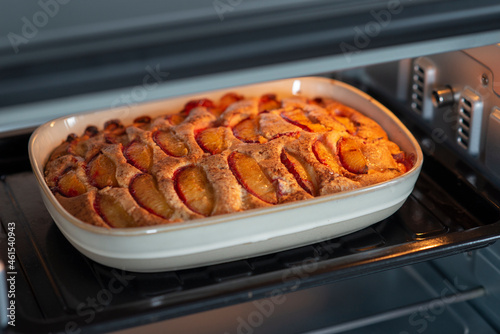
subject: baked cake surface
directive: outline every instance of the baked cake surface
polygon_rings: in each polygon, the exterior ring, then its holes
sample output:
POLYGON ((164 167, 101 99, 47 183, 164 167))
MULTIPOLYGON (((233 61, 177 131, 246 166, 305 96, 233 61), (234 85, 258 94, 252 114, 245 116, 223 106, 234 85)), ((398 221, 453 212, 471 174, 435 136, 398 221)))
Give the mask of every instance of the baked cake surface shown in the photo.
POLYGON ((229 92, 216 102, 206 99, 189 101, 180 112, 154 118, 147 116, 136 118, 133 124, 125 125, 119 120, 108 120, 102 130, 90 124, 81 136, 72 134, 52 152, 45 167, 45 179, 57 199, 68 212, 86 223, 109 228, 156 225, 182 221, 269 206, 355 189, 389 180, 403 174, 413 166, 413 157, 405 154, 376 122, 357 111, 331 99, 321 98, 310 99, 293 96, 279 99, 274 93, 256 97, 246 97, 229 92))

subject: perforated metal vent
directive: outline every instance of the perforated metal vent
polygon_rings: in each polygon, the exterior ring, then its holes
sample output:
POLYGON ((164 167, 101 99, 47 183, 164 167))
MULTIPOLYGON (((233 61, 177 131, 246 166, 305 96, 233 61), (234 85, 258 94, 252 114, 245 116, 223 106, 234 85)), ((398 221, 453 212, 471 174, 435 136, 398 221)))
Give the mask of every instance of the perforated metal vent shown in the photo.
POLYGON ((459 123, 457 131, 458 136, 457 137, 458 142, 463 148, 468 149, 469 145, 470 136, 470 132, 471 112, 472 106, 469 100, 462 96, 460 103, 461 105, 459 109, 459 120, 458 118, 459 123))
POLYGON ((434 65, 428 58, 417 58, 414 63, 412 82, 411 107, 413 111, 420 115, 425 119, 428 120, 432 119, 433 111, 432 99, 431 98, 432 88, 434 84, 436 75, 436 70, 434 65))
POLYGON ((425 79, 425 72, 423 68, 418 65, 415 65, 414 70, 413 82, 412 91, 412 108, 416 113, 422 114, 423 102, 424 83, 425 79))
POLYGON ((483 104, 481 98, 471 90, 467 88, 462 93, 458 102, 458 114, 457 139, 459 146, 468 151, 472 155, 478 155, 480 148, 480 132, 483 104))

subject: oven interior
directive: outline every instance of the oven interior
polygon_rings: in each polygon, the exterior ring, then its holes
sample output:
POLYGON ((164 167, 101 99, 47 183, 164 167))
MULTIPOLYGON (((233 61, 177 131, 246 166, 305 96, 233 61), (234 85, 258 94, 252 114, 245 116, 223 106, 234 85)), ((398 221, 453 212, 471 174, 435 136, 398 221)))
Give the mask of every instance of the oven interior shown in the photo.
MULTIPOLYGON (((127 43, 112 35, 101 38, 116 41, 116 51, 100 54, 81 40, 73 40, 82 55, 77 62, 72 48, 62 49, 34 41, 19 57, 9 56, 3 48, 1 117, 3 125, 0 143, 0 212, 2 249, 7 240, 9 222, 16 222, 16 327, 8 326, 4 307, 0 331, 6 333, 144 333, 161 331, 191 333, 423 333, 500 333, 500 245, 496 242, 500 235, 500 108, 498 23, 490 18, 500 10, 493 2, 479 1, 472 13, 466 2, 458 1, 451 8, 449 1, 415 1, 393 15, 366 47, 346 53, 325 48, 322 32, 336 32, 339 39, 356 42, 356 27, 362 27, 388 4, 366 0, 360 8, 339 1, 342 17, 332 27, 326 23, 333 18, 317 14, 331 5, 315 1, 304 14, 304 21, 288 21, 269 34, 254 27, 246 34, 243 23, 255 21, 255 7, 236 12, 241 2, 230 2, 236 17, 240 19, 240 31, 212 30, 195 39, 191 30, 181 25, 186 40, 172 38, 159 45, 139 37, 156 35, 161 29, 138 30, 127 43), (155 273, 127 272, 97 264, 76 251, 55 226, 41 199, 28 157, 27 144, 33 127, 63 113, 156 99, 203 90, 201 86, 210 82, 216 87, 302 74, 326 76, 348 82, 375 97, 398 116, 418 140, 425 154, 422 172, 410 197, 394 215, 358 232, 303 247, 239 261, 184 270, 155 273), (144 75, 145 65, 165 76, 158 81, 160 87, 146 97, 134 99, 131 91, 144 75), (282 40, 286 28, 295 39, 289 50, 303 50, 292 55, 267 46, 269 41, 282 40), (217 46, 230 53, 219 59, 192 55, 196 42, 202 50, 220 51, 217 46), (467 30, 454 30, 458 13, 475 24, 467 30), (184 47, 163 62, 154 62, 175 46, 184 47), (432 9, 446 9, 439 20, 433 23, 432 9), (412 21, 427 18, 430 26, 425 29, 412 21), (345 26, 351 27, 348 37, 340 35, 345 26), (432 31, 437 22, 449 29, 432 31), (116 74, 113 64, 122 71, 123 81, 116 74), (306 49, 307 36, 317 37, 306 49), (249 45, 263 48, 248 54, 249 45), (220 38, 227 38, 231 43, 217 45, 220 38), (129 91, 129 102, 118 97, 129 91), (234 38, 239 34, 246 38, 239 43, 234 38), (419 37, 405 34, 420 31, 419 37), (111 57, 123 51, 121 59, 111 57), (365 59, 378 53, 379 59, 365 59), (401 50, 394 56, 392 46, 401 50), (42 60, 33 60, 38 51, 42 60), (145 44, 141 53, 138 40, 145 44)), ((0 304, 8 302, 6 279, 10 270, 2 269, 0 304)), ((218 23, 236 24, 229 10, 218 23)), ((304 7, 298 5, 286 13, 291 17, 304 7)), ((0 258, 4 266, 9 262, 4 248, 0 258)), ((268 15, 260 19, 268 25, 268 15)), ((328 40, 329 46, 341 44, 328 40)))

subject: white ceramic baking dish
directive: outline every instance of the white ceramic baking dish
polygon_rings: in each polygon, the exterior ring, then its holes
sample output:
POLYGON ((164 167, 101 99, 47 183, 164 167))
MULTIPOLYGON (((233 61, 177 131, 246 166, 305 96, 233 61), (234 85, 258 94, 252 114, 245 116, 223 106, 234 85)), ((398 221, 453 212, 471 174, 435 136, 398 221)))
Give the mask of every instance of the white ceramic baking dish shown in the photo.
POLYGON ((132 271, 149 272, 172 270, 225 262, 292 248, 344 235, 362 229, 391 215, 401 206, 412 191, 420 171, 423 160, 422 152, 415 138, 393 114, 370 96, 344 83, 320 77, 306 77, 269 82, 181 97, 135 106, 131 108, 117 108, 73 115, 56 119, 41 126, 33 133, 29 143, 29 154, 33 170, 39 184, 45 205, 60 230, 76 249, 91 259, 108 266, 132 271), (391 140, 397 143, 403 151, 416 155, 416 163, 410 171, 390 181, 355 190, 287 204, 160 226, 122 229, 106 229, 87 224, 73 217, 58 202, 45 182, 43 169, 51 151, 65 139, 69 133, 81 134, 88 125, 102 126, 108 119, 119 118, 126 124, 130 124, 135 117, 143 115, 153 116, 181 110, 187 101, 194 98, 207 97, 215 100, 228 91, 238 92, 249 97, 269 93, 276 93, 280 96, 301 95, 312 97, 320 96, 334 98, 374 119, 386 130, 391 140))

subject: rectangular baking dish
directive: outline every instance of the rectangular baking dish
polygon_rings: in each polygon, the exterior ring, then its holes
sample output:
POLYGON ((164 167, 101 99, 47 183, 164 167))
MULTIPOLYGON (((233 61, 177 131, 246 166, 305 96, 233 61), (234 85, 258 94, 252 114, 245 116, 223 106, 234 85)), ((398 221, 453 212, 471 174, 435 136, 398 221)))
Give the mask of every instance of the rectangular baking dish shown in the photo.
POLYGON ((322 241, 357 231, 388 217, 400 208, 412 191, 421 169, 423 158, 422 152, 415 138, 391 112, 371 97, 351 86, 341 82, 321 77, 302 77, 250 85, 180 97, 124 108, 115 108, 61 117, 42 125, 34 131, 29 142, 29 157, 46 207, 61 232, 78 251, 95 261, 108 266, 125 270, 141 272, 153 272, 182 269, 236 260, 284 250, 322 241), (131 123, 136 117, 144 115, 155 116, 179 112, 188 100, 204 97, 216 100, 228 91, 237 92, 247 97, 258 96, 268 93, 275 93, 280 97, 296 95, 330 97, 358 110, 378 122, 388 134, 390 139, 399 145, 402 150, 416 157, 416 163, 408 172, 392 180, 359 189, 276 206, 158 226, 121 229, 106 229, 87 224, 70 215, 59 203, 44 181, 44 166, 52 150, 71 133, 81 134, 88 125, 102 126, 107 120, 118 118, 126 125, 131 123))

